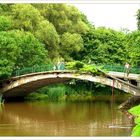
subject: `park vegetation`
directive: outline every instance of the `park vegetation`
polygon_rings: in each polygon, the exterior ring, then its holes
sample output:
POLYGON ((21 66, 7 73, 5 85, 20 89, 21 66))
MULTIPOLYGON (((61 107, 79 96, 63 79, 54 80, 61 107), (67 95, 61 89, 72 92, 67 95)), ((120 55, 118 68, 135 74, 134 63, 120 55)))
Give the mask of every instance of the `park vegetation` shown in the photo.
MULTIPOLYGON (((0 58, 0 79, 4 79, 10 77, 15 69, 21 69, 27 67, 31 67, 35 65, 53 64, 59 61, 63 61, 67 62, 74 61, 79 61, 87 63, 123 65, 127 61, 133 66, 140 66, 140 43, 139 45, 140 37, 139 39, 140 32, 139 30, 131 32, 126 30, 116 31, 112 29, 101 27, 97 28, 87 20, 86 16, 82 13, 75 7, 71 5, 61 4, 1 4, 0 7, 0 58)), ((138 23, 139 28, 139 14, 137 15, 138 23)))
POLYGON ((132 136, 140 136, 140 105, 138 105, 134 107, 130 109, 129 108, 129 112, 134 116, 134 121, 136 125, 135 126, 132 131, 132 136))
MULTIPOLYGON (((65 62, 67 69, 74 69, 79 70, 82 72, 89 72, 93 74, 99 74, 99 71, 94 67, 87 64, 93 64, 124 65, 126 61, 131 64, 131 66, 139 67, 140 65, 140 10, 138 10, 137 15, 137 23, 138 29, 135 31, 130 31, 126 29, 123 29, 119 31, 104 27, 100 27, 96 28, 96 26, 89 22, 86 16, 82 13, 75 7, 71 5, 61 4, 0 4, 0 80, 6 79, 11 77, 13 73, 17 70, 29 67, 47 65, 51 65, 56 64, 61 61, 65 62)), ((79 81, 73 80, 67 83, 61 84, 51 85, 38 90, 36 94, 33 93, 26 97, 26 100, 47 100, 58 101, 70 99, 71 100, 94 100, 96 96, 92 96, 94 91, 100 95, 101 91, 104 92, 104 95, 111 93, 111 88, 99 84, 83 81, 79 81)), ((139 117, 136 120, 137 125, 135 129, 134 136, 139 134, 139 130, 136 130, 140 128, 139 123, 139 117)), ((133 113, 132 109, 129 111, 133 113)))
POLYGON ((6 79, 11 77, 16 70, 25 69, 31 67, 37 67, 45 65, 53 65, 58 63, 62 61, 66 63, 68 69, 76 68, 81 71, 89 72, 99 74, 99 72, 93 65, 92 67, 88 64, 93 64, 100 65, 98 64, 119 65, 124 65, 125 62, 129 62, 134 67, 140 66, 140 47, 139 40, 140 42, 139 34, 140 36, 139 25, 139 10, 137 14, 138 24, 138 30, 131 32, 125 29, 118 31, 109 28, 101 27, 96 28, 93 24, 89 22, 86 16, 82 13, 75 7, 71 5, 61 4, 0 4, 0 53, 0 80, 6 79))
MULTIPOLYGON (((67 69, 76 69, 82 72, 89 72, 97 75, 101 73, 93 65, 91 68, 90 64, 124 65, 125 62, 129 62, 134 67, 140 66, 140 43, 139 45, 140 37, 139 39, 140 32, 139 30, 131 32, 125 29, 118 31, 109 28, 101 27, 96 28, 93 24, 89 22, 86 16, 82 13, 75 7, 71 5, 61 4, 1 4, 0 7, 0 61, 0 80, 6 79, 11 77, 16 70, 25 69, 31 67, 37 67, 45 65, 56 65, 57 63, 62 61, 65 62, 67 69)), ((65 90, 69 87, 66 85, 61 86, 61 90, 58 85, 56 88, 52 87, 48 90, 47 94, 52 93, 60 90, 62 94, 65 88, 65 90)), ((92 91, 98 87, 104 87, 103 85, 97 84, 92 84, 92 91)), ((91 83, 84 81, 89 90, 91 83)), ((139 28, 139 11, 137 14, 138 24, 139 28)), ((76 83, 77 85, 80 81, 76 83)), ((45 94, 46 92, 43 90, 45 94)))

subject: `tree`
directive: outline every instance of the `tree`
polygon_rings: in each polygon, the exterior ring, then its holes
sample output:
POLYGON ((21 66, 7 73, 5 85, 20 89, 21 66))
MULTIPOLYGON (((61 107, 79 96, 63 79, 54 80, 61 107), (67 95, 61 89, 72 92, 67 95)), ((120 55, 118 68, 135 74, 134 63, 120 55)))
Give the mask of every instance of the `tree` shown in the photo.
POLYGON ((15 4, 11 6, 11 10, 12 14, 11 15, 14 22, 14 28, 18 29, 22 29, 26 31, 29 31, 34 32, 34 31, 36 28, 38 24, 43 18, 40 14, 40 12, 34 7, 30 4, 15 4))
POLYGON ((48 57, 48 53, 46 49, 45 50, 45 45, 40 42, 39 41, 39 40, 35 38, 33 34, 29 32, 18 31, 14 31, 10 33, 15 35, 14 36, 16 39, 16 43, 17 41, 18 46, 21 50, 20 55, 17 57, 16 66, 21 67, 19 68, 30 67, 36 65, 41 65, 46 64, 50 61, 48 57))
POLYGON ((0 16, 5 16, 10 14, 11 12, 11 5, 14 5, 12 4, 5 4, 1 3, 0 6, 0 16))
POLYGON ((52 59, 53 59, 59 55, 58 49, 59 43, 59 35, 57 33, 55 28, 53 24, 51 23, 41 15, 39 10, 34 7, 33 5, 29 4, 15 4, 17 5, 12 5, 12 16, 15 26, 14 28, 17 28, 26 31, 28 31, 35 35, 35 37, 39 39, 44 45, 45 43, 46 50, 48 50, 49 57, 52 59))
POLYGON ((56 31, 54 26, 53 25, 53 24, 46 20, 41 20, 39 24, 36 31, 35 30, 35 35, 39 40, 45 44, 46 48, 49 52, 49 55, 52 60, 53 58, 58 56, 58 49, 59 43, 60 41, 59 36, 56 31))
POLYGON ((34 4, 34 5, 40 12, 42 16, 54 25, 58 34, 62 34, 66 32, 75 33, 84 33, 88 31, 89 29, 87 25, 83 20, 82 15, 78 10, 78 9, 73 6, 68 5, 64 4, 34 4))
POLYGON ((20 51, 20 47, 19 49, 18 46, 15 40, 11 35, 6 32, 0 32, 0 58, 1 58, 0 61, 0 79, 4 79, 10 76, 11 76, 13 69, 14 66, 16 62, 18 56, 19 56, 21 49, 20 51))
POLYGON ((0 32, 0 59, 1 57, 0 64, 0 79, 6 78, 10 76, 11 76, 12 73, 14 69, 16 69, 18 66, 19 68, 30 67, 36 65, 41 65, 50 63, 50 59, 48 57, 48 53, 44 45, 35 38, 34 35, 28 32, 20 31, 12 30, 14 31, 0 32))
POLYGON ((9 30, 12 26, 11 24, 12 24, 11 20, 9 20, 11 19, 5 16, 0 16, 0 31, 5 31, 9 30))
POLYGON ((125 45, 125 34, 122 32, 115 31, 111 29, 107 29, 103 27, 101 27, 94 30, 90 30, 87 34, 83 36, 84 42, 84 52, 82 53, 84 58, 84 61, 87 62, 91 61, 93 63, 117 64, 121 64, 125 62, 126 58, 124 57, 126 57, 125 52, 126 54, 125 45))
MULTIPOLYGON (((65 43, 66 47, 62 41, 60 40, 65 38, 64 37, 65 33, 69 33, 72 35, 77 34, 77 35, 79 42, 75 40, 74 40, 77 44, 77 46, 82 45, 81 43, 83 43, 81 35, 86 33, 89 29, 89 24, 86 18, 78 9, 73 6, 64 4, 12 4, 8 5, 3 3, 0 7, 1 14, 5 16, 5 17, 1 20, 5 22, 0 22, 0 24, 4 27, 0 27, 4 29, 1 30, 11 30, 9 29, 16 30, 27 31, 34 35, 39 41, 45 45, 45 48, 48 52, 48 54, 52 61, 59 59, 64 59, 63 55, 66 50, 65 48, 67 48, 67 44, 65 43), (63 45, 63 47, 61 47, 61 42, 63 45), (64 50, 61 49, 64 48, 64 50), (8 19, 7 21, 5 20, 8 19)), ((67 54, 67 58, 68 57, 72 59, 75 57, 75 53, 77 55, 78 50, 74 52, 75 48, 74 49, 75 45, 70 47, 74 50, 67 54)), ((71 42, 66 41, 69 43, 71 42)))
POLYGON ((129 59, 129 63, 130 61, 131 65, 136 66, 140 66, 140 43, 139 45, 140 39, 140 31, 134 31, 134 32, 127 34, 126 38, 127 46, 126 51, 127 49, 127 54, 129 57, 128 56, 129 59))
POLYGON ((140 8, 137 12, 137 27, 139 31, 140 29, 140 8))
POLYGON ((75 52, 75 53, 80 51, 83 47, 83 41, 82 37, 78 34, 74 33, 75 34, 68 33, 64 33, 61 38, 61 43, 60 48, 61 46, 60 50, 61 56, 63 56, 64 59, 68 61, 72 60, 72 53, 75 52))

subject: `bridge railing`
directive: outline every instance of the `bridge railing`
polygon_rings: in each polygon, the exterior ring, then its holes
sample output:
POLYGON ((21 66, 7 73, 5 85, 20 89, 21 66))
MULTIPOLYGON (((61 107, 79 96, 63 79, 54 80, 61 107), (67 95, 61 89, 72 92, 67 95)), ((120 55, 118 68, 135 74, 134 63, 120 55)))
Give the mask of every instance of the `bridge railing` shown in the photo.
MULTIPOLYGON (((116 65, 117 66, 111 65, 106 65, 98 64, 100 65, 96 65, 98 66, 102 69, 109 71, 123 72, 125 72, 125 70, 124 66, 122 66, 118 65, 120 66, 116 65)), ((140 74, 140 67, 130 67, 130 71, 128 72, 136 74, 140 74)))
MULTIPOLYGON (((36 66, 24 68, 16 70, 12 73, 12 76, 19 76, 21 75, 33 73, 46 71, 59 70, 64 70, 65 68, 64 64, 56 65, 56 66, 52 64, 47 64, 49 65, 36 66)), ((117 66, 111 65, 102 65, 104 64, 94 65, 93 63, 93 65, 98 67, 103 70, 109 71, 124 72, 125 72, 124 66, 119 66, 115 65, 117 66)), ((130 69, 130 73, 140 74, 140 67, 131 67, 130 69)))
POLYGON ((26 74, 34 73, 38 72, 42 72, 56 70, 64 70, 65 68, 64 64, 63 63, 59 63, 61 64, 55 65, 51 64, 39 66, 28 67, 20 69, 15 70, 12 74, 12 76, 18 76, 26 74))
POLYGON ((12 76, 18 76, 26 74, 34 73, 38 72, 49 71, 53 70, 53 65, 49 64, 51 65, 36 66, 23 68, 24 69, 19 69, 15 70, 12 74, 12 76))

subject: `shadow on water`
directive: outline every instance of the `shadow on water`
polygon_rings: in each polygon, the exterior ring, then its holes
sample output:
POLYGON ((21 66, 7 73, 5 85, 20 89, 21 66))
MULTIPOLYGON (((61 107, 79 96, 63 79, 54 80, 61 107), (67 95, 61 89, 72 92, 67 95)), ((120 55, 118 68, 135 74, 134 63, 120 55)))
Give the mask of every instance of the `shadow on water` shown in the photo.
POLYGON ((25 101, 24 97, 20 96, 22 97, 18 96, 20 97, 8 97, 10 98, 6 97, 8 98, 5 97, 4 99, 6 103, 13 102, 24 102, 25 101))

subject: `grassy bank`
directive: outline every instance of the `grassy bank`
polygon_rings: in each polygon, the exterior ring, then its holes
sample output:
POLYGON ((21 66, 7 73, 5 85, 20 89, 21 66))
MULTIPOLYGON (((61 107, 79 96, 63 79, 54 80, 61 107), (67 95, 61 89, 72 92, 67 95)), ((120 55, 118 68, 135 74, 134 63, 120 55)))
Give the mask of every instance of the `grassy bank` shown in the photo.
POLYGON ((132 131, 132 135, 130 136, 140 136, 140 105, 138 105, 128 110, 128 112, 129 112, 135 117, 134 122, 135 122, 135 126, 132 131))

